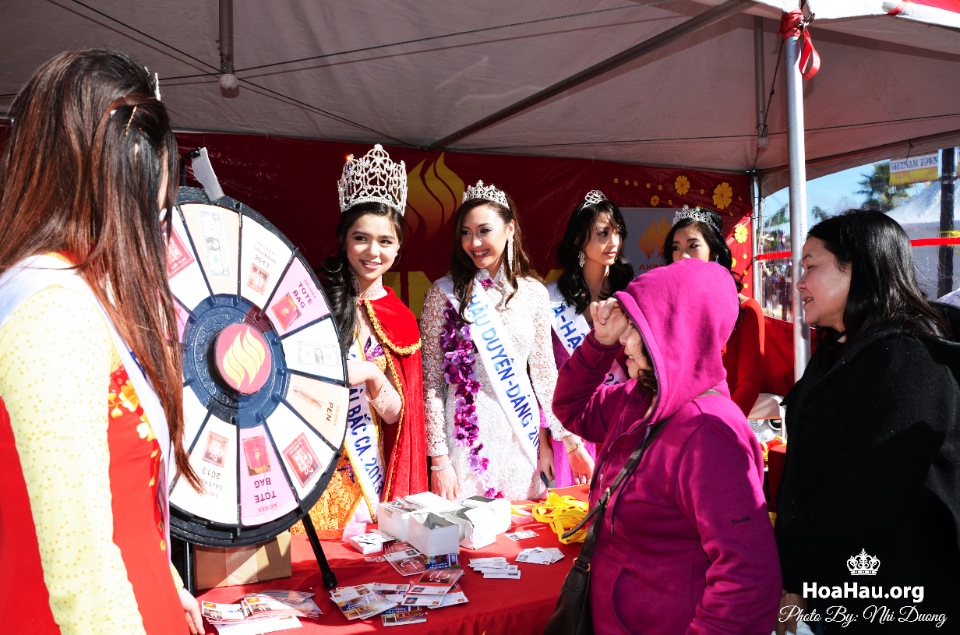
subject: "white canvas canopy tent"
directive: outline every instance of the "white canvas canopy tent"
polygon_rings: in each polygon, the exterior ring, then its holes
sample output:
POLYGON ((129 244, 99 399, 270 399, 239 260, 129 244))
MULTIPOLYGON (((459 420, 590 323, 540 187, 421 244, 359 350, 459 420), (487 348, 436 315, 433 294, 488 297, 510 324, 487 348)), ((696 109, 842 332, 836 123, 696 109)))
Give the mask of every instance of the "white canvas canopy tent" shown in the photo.
POLYGON ((794 168, 791 207, 804 208, 803 167, 809 178, 883 158, 919 154, 960 143, 960 87, 960 0, 809 0, 803 10, 815 17, 810 30, 824 66, 803 88, 802 108, 788 113, 787 104, 801 105, 797 82, 784 88, 785 61, 779 31, 782 12, 798 8, 798 0, 491 0, 480 3, 354 0, 342 2, 224 0, 220 2, 119 0, 1 0, 0 11, 0 116, 6 113, 17 90, 39 64, 61 50, 74 47, 104 47, 127 51, 160 75, 163 95, 178 129, 392 144, 463 151, 582 158, 756 174, 761 192, 777 191, 789 182, 788 135, 793 130, 794 168), (220 95, 221 70, 239 79, 239 93, 231 99, 220 95), (221 59, 219 40, 234 46, 232 58, 221 59), (220 21, 220 8, 230 8, 233 20, 220 21))

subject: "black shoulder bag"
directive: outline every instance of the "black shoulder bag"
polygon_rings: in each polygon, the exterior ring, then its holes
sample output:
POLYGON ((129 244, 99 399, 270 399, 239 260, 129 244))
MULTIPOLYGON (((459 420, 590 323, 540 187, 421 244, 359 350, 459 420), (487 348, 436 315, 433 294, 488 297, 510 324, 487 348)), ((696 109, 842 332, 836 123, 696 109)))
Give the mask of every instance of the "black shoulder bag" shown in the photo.
POLYGON ((593 520, 580 552, 573 564, 562 586, 555 610, 545 628, 544 635, 590 635, 594 633, 589 603, 590 564, 597 537, 608 502, 624 480, 636 469, 648 445, 669 419, 666 419, 652 426, 641 444, 630 456, 611 486, 607 487, 597 503, 579 524, 564 534, 564 538, 570 537, 582 528, 588 521, 593 520))

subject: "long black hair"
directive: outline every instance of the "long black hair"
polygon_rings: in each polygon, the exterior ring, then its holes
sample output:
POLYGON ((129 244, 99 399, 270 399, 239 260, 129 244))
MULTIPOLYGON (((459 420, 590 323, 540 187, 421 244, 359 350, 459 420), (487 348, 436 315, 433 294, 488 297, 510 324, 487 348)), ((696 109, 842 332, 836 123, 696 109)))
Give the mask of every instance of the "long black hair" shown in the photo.
POLYGON ((6 271, 24 258, 53 251, 69 252, 78 275, 88 284, 153 385, 167 417, 176 468, 199 492, 200 480, 191 467, 183 444, 182 351, 175 337, 176 314, 166 269, 166 250, 171 226, 163 228, 159 219, 161 208, 171 209, 176 200, 177 145, 166 108, 155 93, 156 81, 142 64, 122 54, 105 50, 75 50, 61 53, 39 67, 17 95, 10 108, 11 126, 0 160, 0 227, 4 228, 0 248, 0 272, 6 271), (161 191, 164 172, 167 176, 166 188, 161 191))
POLYGON ((342 214, 336 229, 338 241, 338 255, 327 258, 320 269, 316 272, 324 288, 339 329, 340 339, 344 351, 348 351, 353 341, 356 322, 356 290, 351 278, 351 270, 346 254, 347 235, 357 220, 366 214, 387 217, 392 223, 398 239, 402 245, 404 230, 403 215, 391 206, 377 202, 364 202, 351 207, 342 214))
POLYGON ((665 264, 671 264, 673 260, 673 244, 676 231, 683 228, 693 226, 700 232, 708 246, 710 253, 710 259, 720 264, 728 269, 732 269, 733 261, 731 251, 724 240, 722 232, 723 224, 722 219, 718 213, 705 208, 695 208, 697 212, 705 213, 709 218, 708 222, 700 221, 690 217, 682 218, 674 223, 665 239, 662 253, 665 264))
POLYGON ((680 229, 692 226, 700 232, 708 246, 710 259, 730 270, 735 282, 738 293, 742 290, 743 283, 740 275, 733 271, 733 258, 732 253, 722 235, 723 222, 721 217, 718 213, 706 208, 699 207, 694 210, 704 213, 710 218, 707 222, 689 217, 683 218, 675 222, 665 238, 662 254, 665 263, 670 265, 673 261, 673 243, 676 232, 680 229))
POLYGON ((513 267, 509 266, 508 253, 504 251, 502 265, 505 277, 514 289, 506 299, 505 305, 513 298, 518 287, 516 279, 530 276, 539 279, 538 275, 532 270, 529 259, 523 247, 522 233, 514 202, 510 196, 505 194, 508 206, 486 199, 470 199, 461 204, 455 215, 453 223, 452 251, 450 272, 454 287, 454 293, 461 305, 459 315, 466 321, 465 310, 472 295, 474 278, 478 270, 470 257, 463 248, 460 234, 463 221, 469 212, 482 205, 488 205, 494 209, 506 225, 514 220, 513 267))
POLYGON ((843 315, 843 323, 848 343, 888 326, 898 326, 918 334, 941 337, 950 333, 948 324, 938 311, 929 304, 916 282, 914 262, 909 237, 899 224, 881 212, 855 209, 819 222, 811 228, 807 237, 821 240, 828 251, 836 257, 837 265, 850 270, 850 287, 843 315))
POLYGON ((634 270, 624 255, 623 246, 627 238, 626 224, 619 207, 608 199, 593 204, 583 201, 573 210, 564 235, 557 249, 557 261, 563 271, 557 281, 557 287, 568 304, 575 307, 577 314, 585 312, 590 302, 590 292, 583 275, 583 269, 579 261, 580 254, 590 239, 594 224, 599 216, 606 213, 610 218, 612 229, 620 235, 621 245, 615 261, 609 268, 606 288, 602 290, 601 300, 610 297, 613 293, 624 289, 634 277, 634 270))

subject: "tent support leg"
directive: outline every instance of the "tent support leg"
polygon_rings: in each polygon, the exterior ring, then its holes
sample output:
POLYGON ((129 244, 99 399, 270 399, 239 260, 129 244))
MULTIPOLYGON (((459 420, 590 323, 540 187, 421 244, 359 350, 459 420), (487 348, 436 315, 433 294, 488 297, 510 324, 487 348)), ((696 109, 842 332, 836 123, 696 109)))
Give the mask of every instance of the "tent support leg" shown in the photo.
MULTIPOLYGON (((789 194, 792 264, 792 281, 795 286, 801 275, 801 253, 808 229, 807 216, 803 92, 801 72, 799 66, 800 43, 798 35, 783 40, 785 69, 787 129, 789 168, 789 194)), ((792 309, 794 348, 794 379, 799 381, 810 357, 810 330, 802 318, 802 307, 798 293, 792 293, 791 303, 792 309)))

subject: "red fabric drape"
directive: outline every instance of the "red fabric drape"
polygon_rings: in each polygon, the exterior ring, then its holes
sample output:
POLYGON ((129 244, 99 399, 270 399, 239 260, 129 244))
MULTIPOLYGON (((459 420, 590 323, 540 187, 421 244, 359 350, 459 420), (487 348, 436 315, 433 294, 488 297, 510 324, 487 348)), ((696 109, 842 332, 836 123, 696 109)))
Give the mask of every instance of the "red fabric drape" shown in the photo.
POLYGON ((384 456, 388 459, 386 483, 382 499, 387 501, 408 495, 427 491, 429 484, 427 477, 421 353, 419 328, 411 311, 398 300, 392 289, 387 288, 387 296, 371 303, 380 330, 377 334, 385 353, 389 356, 396 370, 404 403, 402 417, 397 424, 384 426, 383 435, 384 456))

